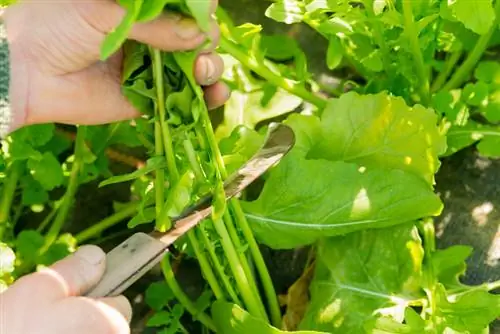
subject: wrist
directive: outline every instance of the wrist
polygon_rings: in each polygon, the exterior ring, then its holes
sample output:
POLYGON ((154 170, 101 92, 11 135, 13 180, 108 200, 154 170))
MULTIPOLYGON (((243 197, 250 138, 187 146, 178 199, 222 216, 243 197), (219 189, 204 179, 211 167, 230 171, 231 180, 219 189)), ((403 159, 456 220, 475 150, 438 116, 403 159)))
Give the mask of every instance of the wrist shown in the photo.
POLYGON ((10 133, 16 130, 25 124, 28 95, 28 89, 27 81, 28 77, 27 72, 26 62, 23 61, 24 57, 20 49, 17 44, 19 39, 14 38, 13 34, 10 28, 9 21, 5 12, 0 14, 0 138, 6 136, 10 133))

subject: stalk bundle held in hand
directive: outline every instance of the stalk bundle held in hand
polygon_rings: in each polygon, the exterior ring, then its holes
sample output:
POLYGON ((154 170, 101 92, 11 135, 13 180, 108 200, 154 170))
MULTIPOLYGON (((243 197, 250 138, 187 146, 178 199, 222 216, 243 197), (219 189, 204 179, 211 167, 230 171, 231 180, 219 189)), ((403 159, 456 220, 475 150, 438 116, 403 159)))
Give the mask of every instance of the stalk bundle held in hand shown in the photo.
MULTIPOLYGON (((210 0, 162 1, 122 1, 121 5, 127 9, 127 14, 120 26, 107 37, 102 48, 102 58, 108 57, 124 43, 124 64, 123 91, 134 106, 144 114, 137 127, 144 137, 154 142, 154 149, 147 164, 156 172, 154 188, 143 197, 139 212, 131 221, 138 224, 154 221, 157 231, 167 231, 171 226, 170 219, 208 192, 215 193, 212 217, 197 230, 187 233, 187 243, 200 263, 203 274, 216 298, 235 302, 246 308, 253 315, 266 321, 270 318, 275 327, 280 325, 280 312, 275 291, 261 254, 237 199, 233 199, 226 203, 223 190, 223 185, 227 172, 216 141, 201 87, 196 83, 193 73, 193 66, 198 52, 161 52, 149 46, 125 40, 128 31, 135 22, 142 22, 154 19, 164 10, 175 11, 194 17, 205 32, 210 24, 210 0), (262 283, 267 301, 269 313, 258 290, 256 275, 262 283), (220 238, 222 253, 214 247, 214 243, 220 238), (230 275, 226 273, 223 259, 227 259, 230 275), (241 250, 247 245, 251 256, 241 250), (235 281, 238 293, 233 289, 231 279, 235 281), (258 275, 251 270, 254 265, 258 275)), ((188 310, 196 313, 175 283, 167 258, 163 263, 166 278, 172 290, 188 310)), ((107 184, 124 181, 126 177, 118 176, 103 182, 107 184)), ((209 327, 213 327, 208 318, 198 317, 209 327)))

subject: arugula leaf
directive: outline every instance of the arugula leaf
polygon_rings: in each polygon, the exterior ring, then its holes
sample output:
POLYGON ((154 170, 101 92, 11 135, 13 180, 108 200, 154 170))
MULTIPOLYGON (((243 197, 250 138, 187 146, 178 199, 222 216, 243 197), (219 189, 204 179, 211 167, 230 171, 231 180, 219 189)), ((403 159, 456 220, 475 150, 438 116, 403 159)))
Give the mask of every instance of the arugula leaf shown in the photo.
POLYGON ((446 150, 446 139, 437 126, 437 118, 434 112, 419 105, 410 108, 401 97, 390 96, 385 91, 377 94, 361 95, 354 92, 349 92, 336 99, 331 100, 321 116, 321 139, 317 141, 307 157, 352 162, 370 167, 380 167, 395 168, 410 172, 422 178, 432 185, 434 181, 434 176, 440 164, 438 156, 446 150))
POLYGON ((160 156, 150 158, 146 161, 146 165, 135 171, 127 174, 124 174, 111 177, 103 181, 99 184, 99 188, 107 185, 119 183, 128 181, 133 180, 152 172, 152 171, 159 170, 163 169, 167 167, 165 157, 160 156))
POLYGON ((386 316, 400 323, 404 317, 406 307, 413 301, 419 299, 422 295, 419 285, 423 251, 416 227, 410 223, 395 227, 379 230, 367 230, 341 237, 324 239, 319 244, 316 260, 315 274, 310 288, 311 298, 306 315, 298 328, 324 331, 330 333, 370 333, 375 319, 386 316))
POLYGON ((466 268, 465 260, 471 255, 473 248, 469 246, 461 245, 456 245, 446 249, 440 250, 433 253, 431 258, 433 270, 436 277, 440 283, 447 288, 455 288, 464 286, 459 282, 459 277, 465 274, 466 268))
POLYGON ((258 240, 273 248, 291 248, 312 243, 323 237, 344 234, 368 228, 379 228, 403 223, 431 215, 438 215, 442 209, 442 204, 439 198, 424 181, 414 175, 400 170, 374 169, 362 167, 351 163, 301 159, 290 154, 269 176, 258 199, 252 202, 242 202, 247 217, 258 240))
POLYGON ((278 22, 282 22, 287 24, 298 23, 302 21, 304 13, 301 2, 296 0, 277 0, 269 6, 265 12, 266 16, 273 19, 278 22))
POLYGON ((106 37, 103 42, 101 46, 100 58, 104 61, 108 58, 120 48, 127 38, 129 32, 132 27, 136 21, 140 13, 141 7, 144 0, 120 0, 120 5, 124 7, 127 11, 125 16, 118 26, 110 33, 106 37))
MULTIPOLYGON (((282 331, 273 327, 264 321, 250 314, 237 305, 224 301, 217 301, 212 304, 212 314, 216 327, 218 333, 225 334, 252 334, 256 333, 263 334, 281 334, 292 333, 287 331, 282 331)), ((300 334, 326 334, 326 332, 310 331, 305 330, 303 331, 294 331, 293 333, 300 334)))
POLYGON ((148 0, 143 2, 143 4, 137 17, 137 22, 143 22, 150 21, 158 17, 162 12, 164 8, 167 4, 177 4, 181 3, 181 0, 148 0))
POLYGON ((492 4, 492 0, 455 0, 449 4, 451 12, 457 20, 463 23, 465 27, 480 35, 487 33, 495 21, 495 12, 492 4))
POLYGON ((36 180, 42 185, 45 190, 51 190, 58 186, 62 185, 64 179, 63 170, 60 163, 54 155, 50 152, 45 152, 40 159, 32 159, 28 160, 27 166, 30 170, 32 177, 36 180))
POLYGON ((219 143, 219 148, 224 160, 225 165, 228 172, 230 174, 234 172, 252 157, 258 150, 264 142, 264 136, 253 130, 243 125, 239 125, 233 130, 230 136, 222 139, 219 143))
POLYGON ((471 120, 465 126, 452 126, 447 133, 448 149, 444 156, 448 156, 460 150, 473 144, 477 144, 477 148, 482 155, 488 157, 496 157, 500 156, 500 132, 499 127, 480 124, 471 120))

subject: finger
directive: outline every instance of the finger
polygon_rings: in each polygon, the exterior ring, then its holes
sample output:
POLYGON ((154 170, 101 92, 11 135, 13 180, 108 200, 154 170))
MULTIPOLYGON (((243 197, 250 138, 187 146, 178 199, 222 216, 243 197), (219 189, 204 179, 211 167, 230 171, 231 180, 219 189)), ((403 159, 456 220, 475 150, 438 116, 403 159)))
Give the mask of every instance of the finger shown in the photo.
POLYGON ((200 85, 207 86, 211 85, 218 81, 222 75, 224 71, 224 64, 223 60, 219 55, 214 53, 204 54, 199 55, 195 63, 194 68, 194 72, 195 78, 200 85))
POLYGON ((99 247, 91 245, 86 245, 79 248, 76 252, 46 268, 44 268, 39 271, 21 278, 7 292, 15 297, 20 301, 24 300, 34 303, 40 302, 45 303, 69 296, 79 295, 87 290, 99 281, 105 270, 105 254, 99 247))
MULTIPOLYGON (((165 51, 182 51, 195 49, 201 45, 205 40, 218 39, 219 34, 219 30, 217 25, 213 23, 211 32, 206 33, 202 31, 194 19, 185 17, 179 14, 170 12, 164 12, 159 17, 147 22, 138 22, 134 24, 129 34, 129 38, 152 46, 165 51)), ((114 1, 93 1, 80 4, 81 11, 86 21, 97 30, 103 34, 107 34, 114 30, 121 22, 126 14, 126 10, 114 1)))
POLYGON ((129 324, 132 318, 132 311, 133 313, 132 307, 128 299, 120 294, 120 296, 112 297, 101 298, 97 299, 98 302, 103 303, 113 308, 119 312, 127 321, 129 324))
POLYGON ((231 93, 230 89, 224 82, 218 82, 210 86, 204 87, 205 96, 205 100, 207 104, 208 109, 212 110, 217 108, 225 104, 230 97, 231 93))
POLYGON ((117 303, 110 298, 106 298, 106 302, 83 297, 73 297, 64 299, 59 301, 52 306, 49 314, 42 319, 43 323, 39 326, 49 333, 60 333, 83 334, 93 333, 126 334, 130 334, 130 329, 128 321, 126 317, 131 316, 122 314, 123 310, 116 308, 117 303))

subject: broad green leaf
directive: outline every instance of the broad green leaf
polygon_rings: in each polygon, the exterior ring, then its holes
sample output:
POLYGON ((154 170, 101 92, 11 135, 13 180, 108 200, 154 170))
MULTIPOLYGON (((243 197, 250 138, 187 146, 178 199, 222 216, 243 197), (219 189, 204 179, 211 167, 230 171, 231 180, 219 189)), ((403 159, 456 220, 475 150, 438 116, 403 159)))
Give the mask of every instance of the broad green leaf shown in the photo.
POLYGON ((467 83, 463 89, 462 95, 462 99, 469 105, 478 107, 479 106, 484 105, 488 103, 489 91, 489 87, 486 83, 482 82, 475 83, 467 83))
POLYGON ((371 333, 370 328, 365 328, 379 317, 387 316, 401 323, 404 318, 405 310, 409 303, 422 297, 419 287, 423 250, 417 230, 413 224, 407 223, 398 227, 376 230, 367 230, 341 237, 324 239, 318 245, 315 274, 310 287, 310 302, 305 317, 298 328, 345 334, 371 333))
POLYGON ((128 36, 130 30, 136 21, 141 9, 144 0, 123 0, 119 2, 127 11, 125 16, 118 26, 110 33, 107 35, 102 44, 101 47, 100 57, 103 61, 107 59, 119 49, 126 40, 128 36))
POLYGON ((435 326, 438 333, 447 333, 446 330, 451 329, 459 333, 480 333, 493 321, 500 316, 500 295, 495 295, 483 290, 472 289, 464 293, 453 296, 447 296, 443 285, 438 285, 436 289, 436 306, 437 311, 434 315, 437 321, 435 326))
POLYGON ((27 165, 30 170, 31 176, 41 184, 45 190, 51 190, 58 186, 62 185, 64 179, 63 170, 60 163, 54 155, 50 152, 45 152, 39 160, 29 160, 27 165))
POLYGON ((168 166, 166 162, 165 157, 161 157, 152 157, 146 161, 146 165, 135 171, 130 173, 111 177, 106 180, 102 181, 98 186, 101 187, 112 184, 124 182, 136 179, 147 174, 157 170, 161 171, 168 166))
POLYGON ((276 0, 276 2, 270 5, 265 12, 266 16, 278 22, 286 23, 287 24, 298 23, 302 21, 304 14, 302 7, 301 2, 297 0, 276 0))
POLYGON ((293 111, 302 103, 302 99, 294 95, 288 93, 281 89, 278 90, 266 106, 262 106, 260 102, 265 94, 261 89, 250 93, 245 93, 237 90, 232 92, 230 99, 225 103, 224 121, 217 129, 216 133, 219 138, 226 137, 240 124, 252 129, 261 122, 293 111))
POLYGON ((333 36, 331 37, 330 37, 327 51, 327 55, 326 59, 328 68, 332 70, 338 67, 340 64, 342 60, 342 47, 338 37, 334 36, 333 36))
POLYGON ((11 134, 12 139, 15 141, 22 141, 27 144, 35 148, 40 147, 48 143, 53 136, 55 129, 55 125, 52 123, 47 123, 45 124, 35 124, 20 128, 11 134))
POLYGON ((473 250, 472 247, 463 245, 455 245, 451 247, 434 252, 431 257, 432 265, 435 275, 439 282, 447 288, 454 288, 462 286, 459 280, 459 277, 465 274, 466 268, 465 260, 469 257, 473 250))
POLYGON ((15 243, 15 247, 18 259, 24 262, 31 263, 36 263, 37 258, 38 260, 39 253, 45 242, 44 238, 41 234, 36 231, 32 230, 24 230, 19 233, 16 239, 15 243))
POLYGON ((487 104, 484 108, 481 108, 481 111, 489 122, 496 123, 500 122, 500 89, 490 94, 487 104))
POLYGON ((171 290, 165 281, 161 281, 157 282, 154 282, 150 284, 146 290, 145 295, 145 300, 146 304, 154 310, 159 311, 175 298, 171 290))
POLYGON ((492 4, 492 0, 456 0, 451 3, 450 8, 456 19, 463 23, 465 27, 480 35, 486 34, 494 23, 495 19, 495 12, 492 4))
POLYGON ((327 334, 323 332, 313 331, 293 331, 295 332, 282 331, 273 327, 266 322, 250 314, 237 305, 224 301, 215 301, 212 306, 212 316, 216 325, 217 333, 224 334, 284 334, 288 333, 303 334, 327 334))
POLYGON ((210 30, 211 14, 212 0, 184 0, 186 5, 189 10, 191 14, 196 20, 202 31, 207 32, 210 30))
POLYGON ((147 321, 146 325, 149 327, 158 327, 169 324, 171 321, 171 313, 168 311, 161 311, 154 314, 147 321))
POLYGON ((355 164, 337 161, 315 160, 304 160, 291 153, 270 174, 258 199, 252 202, 241 202, 257 239, 270 247, 279 249, 295 247, 310 244, 323 237, 339 235, 369 228, 379 228, 399 224, 431 215, 438 215, 442 209, 442 204, 439 198, 422 179, 405 171, 361 167, 355 164))
POLYGON ((16 257, 15 254, 10 247, 8 247, 5 243, 1 242, 0 243, 0 280, 6 275, 11 274, 14 270, 15 261, 16 257))
POLYGON ((369 167, 378 167, 395 168, 410 172, 425 180, 432 185, 434 181, 434 176, 440 164, 438 156, 446 150, 446 144, 445 137, 441 134, 437 126, 437 118, 435 112, 416 104, 413 108, 408 107, 402 98, 391 96, 384 92, 373 95, 361 95, 351 92, 331 100, 321 116, 322 130, 322 137, 310 153, 308 157, 352 162, 369 167))
POLYGON ((251 158, 258 150, 264 141, 264 136, 253 130, 243 125, 235 127, 230 136, 222 139, 219 143, 219 148, 223 157, 224 163, 229 174, 233 173, 235 171, 251 158))
POLYGON ((42 186, 39 182, 35 181, 31 175, 22 178, 21 182, 22 188, 22 204, 28 206, 37 204, 41 204, 45 203, 49 201, 49 197, 48 193, 42 186))
POLYGON ((437 93, 432 96, 432 106, 438 114, 446 117, 446 119, 454 125, 462 126, 466 124, 469 119, 470 114, 469 109, 466 104, 462 99, 462 94, 460 90, 454 90, 450 91, 441 91, 437 93))
POLYGON ((38 160, 42 158, 42 154, 36 150, 28 143, 21 140, 17 140, 9 141, 2 147, 7 153, 8 158, 12 161, 21 160, 33 159, 38 160))
POLYGON ((482 155, 489 157, 496 157, 500 156, 500 129, 495 126, 483 125, 473 121, 469 121, 465 126, 453 126, 447 131, 448 150, 445 155, 446 156, 450 155, 464 148, 477 143, 477 148, 482 155))
POLYGON ((483 61, 478 64, 474 71, 474 75, 477 80, 482 81, 488 83, 495 83, 500 84, 500 64, 495 61, 483 61))

